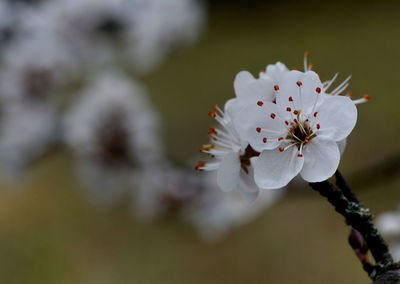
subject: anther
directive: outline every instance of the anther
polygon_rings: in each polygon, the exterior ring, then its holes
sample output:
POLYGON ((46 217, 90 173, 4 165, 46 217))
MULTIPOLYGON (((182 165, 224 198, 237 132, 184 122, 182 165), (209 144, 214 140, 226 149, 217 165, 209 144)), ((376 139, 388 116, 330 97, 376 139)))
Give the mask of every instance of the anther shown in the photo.
POLYGON ((218 104, 214 104, 213 107, 216 111, 218 107, 218 104))
POLYGON ((317 129, 320 129, 320 124, 318 124, 316 125, 317 129))
POLYGON ((292 96, 291 96, 287 99, 292 102, 293 100, 292 96))
POLYGON ((288 107, 287 106, 286 111, 290 112, 292 110, 290 109, 292 108, 288 107))
POLYGON ((321 88, 319 87, 318 88, 317 86, 316 91, 318 94, 321 92, 321 88))
POLYGON ((273 113, 271 113, 270 117, 273 119, 277 116, 273 113))
POLYGON ((279 141, 283 140, 284 138, 283 137, 279 137, 278 140, 279 141))
POLYGON ((302 82, 301 81, 297 81, 296 83, 299 87, 302 86, 302 82))
POLYGON ((214 117, 215 118, 217 114, 215 113, 217 112, 214 112, 210 110, 209 109, 208 114, 210 117, 214 117))
POLYGON ((370 100, 371 98, 371 96, 367 94, 366 93, 363 97, 367 100, 370 100))
POLYGON ((265 136, 263 139, 264 144, 265 143, 267 142, 267 138, 265 136))
POLYGON ((309 69, 313 69, 313 68, 315 65, 314 64, 310 62, 309 65, 309 69))
POLYGON ((256 130, 259 134, 261 132, 261 128, 259 127, 257 127, 256 130))
POLYGON ((298 110, 294 110, 294 112, 292 112, 296 115, 299 113, 298 110))
POLYGON ((284 147, 279 147, 279 151, 282 152, 284 151, 284 147))
POLYGON ((258 101, 257 104, 258 106, 262 106, 263 104, 263 102, 262 101, 258 101))
POLYGON ((279 86, 278 85, 274 85, 274 90, 277 91, 279 90, 279 86))
POLYGON ((348 93, 347 91, 347 96, 351 97, 355 94, 351 91, 349 91, 348 93))
POLYGON ((290 123, 287 121, 285 121, 285 124, 288 125, 290 123))
POLYGON ((293 69, 298 71, 300 69, 296 66, 294 66, 293 69))
POLYGON ((309 52, 307 51, 305 51, 304 54, 305 57, 309 57, 309 52))
POLYGON ((211 127, 210 125, 209 129, 208 134, 218 134, 214 127, 211 127))
POLYGON ((300 157, 303 157, 303 154, 300 153, 296 156, 300 157))
POLYGON ((201 170, 199 171, 203 170, 199 168, 206 166, 204 165, 206 165, 206 162, 200 161, 199 161, 195 167, 195 170, 201 170))
POLYGON ((316 117, 318 113, 319 112, 315 112, 313 115, 315 116, 313 117, 316 117))
POLYGON ((308 136, 306 136, 305 139, 307 142, 310 141, 311 138, 308 136))

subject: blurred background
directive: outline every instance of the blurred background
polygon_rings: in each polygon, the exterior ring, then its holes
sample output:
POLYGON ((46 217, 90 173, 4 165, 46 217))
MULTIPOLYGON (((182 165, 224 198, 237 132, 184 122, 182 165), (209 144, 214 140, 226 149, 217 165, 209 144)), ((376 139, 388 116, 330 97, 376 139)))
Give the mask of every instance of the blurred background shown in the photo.
POLYGON ((220 192, 212 175, 194 172, 193 168, 199 158, 198 148, 207 140, 207 127, 215 123, 206 114, 215 102, 221 105, 234 95, 232 84, 235 74, 246 69, 255 75, 267 65, 280 61, 289 67, 302 66, 303 54, 308 50, 315 69, 326 81, 339 71, 338 83, 351 74, 350 89, 356 98, 369 93, 373 100, 358 106, 359 116, 357 125, 350 137, 340 167, 362 201, 375 215, 396 210, 400 200, 399 89, 398 68, 400 61, 400 4, 395 1, 338 1, 327 3, 318 1, 172 0, 72 0, 0 1, 0 283, 358 283, 370 282, 347 242, 349 229, 334 209, 303 181, 295 181, 282 191, 265 193, 251 206, 237 196, 220 192))

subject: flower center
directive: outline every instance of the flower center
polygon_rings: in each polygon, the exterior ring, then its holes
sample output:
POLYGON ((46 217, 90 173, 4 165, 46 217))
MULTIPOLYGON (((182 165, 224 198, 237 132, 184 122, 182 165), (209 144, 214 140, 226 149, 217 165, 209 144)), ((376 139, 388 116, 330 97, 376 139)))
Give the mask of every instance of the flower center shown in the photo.
POLYGON ((260 155, 260 152, 256 151, 249 145, 248 145, 245 150, 244 154, 240 156, 240 161, 241 167, 245 172, 247 174, 249 173, 248 168, 251 164, 250 160, 252 157, 256 157, 260 155))

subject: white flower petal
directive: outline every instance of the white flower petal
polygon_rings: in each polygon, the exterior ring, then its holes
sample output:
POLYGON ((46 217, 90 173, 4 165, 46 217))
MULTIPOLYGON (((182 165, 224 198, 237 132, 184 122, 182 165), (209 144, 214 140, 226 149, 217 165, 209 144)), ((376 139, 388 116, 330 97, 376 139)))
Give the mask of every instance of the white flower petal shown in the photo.
POLYGON ((348 97, 340 96, 334 96, 325 98, 318 110, 317 121, 320 125, 320 129, 318 132, 318 136, 330 139, 335 141, 339 141, 346 138, 350 134, 356 123, 357 119, 357 109, 354 103, 348 97))
POLYGON ((220 164, 217 174, 217 183, 222 191, 230 191, 236 188, 239 180, 239 175, 241 167, 240 166, 239 153, 231 152, 224 156, 220 164))
POLYGON ((346 139, 342 139, 344 140, 337 141, 338 149, 339 147, 340 155, 342 156, 345 150, 347 142, 346 139))
POLYGON ((277 104, 284 108, 289 107, 294 108, 298 110, 300 109, 304 112, 311 112, 315 104, 318 102, 319 105, 322 100, 323 90, 323 86, 320 80, 318 75, 313 71, 309 71, 304 73, 299 71, 294 70, 285 74, 282 79, 279 85, 279 89, 276 100, 277 100, 277 104), (293 102, 289 102, 289 97, 293 97, 293 102), (316 92, 317 88, 320 88, 320 93, 316 92), (302 83, 299 87, 298 82, 302 83))
POLYGON ((272 79, 274 84, 279 84, 280 81, 285 74, 289 72, 289 70, 286 66, 286 65, 280 62, 275 63, 277 64, 271 64, 267 65, 265 74, 262 76, 267 76, 271 78, 272 79))
POLYGON ((261 107, 255 104, 245 106, 236 117, 234 121, 234 124, 238 133, 242 140, 247 141, 255 150, 260 151, 266 149, 275 149, 280 143, 278 140, 279 137, 285 137, 287 132, 284 121, 278 115, 278 106, 272 103, 266 102, 261 107), (271 118, 271 114, 275 114, 275 118, 271 118), (264 138, 268 138, 265 143, 264 138))
POLYGON ((254 171, 252 167, 248 167, 249 172, 245 173, 244 171, 240 171, 240 178, 238 184, 238 189, 242 197, 246 202, 250 203, 254 202, 257 198, 259 194, 259 189, 254 180, 254 171))
POLYGON ((304 147, 303 156, 304 154, 304 163, 303 168, 300 173, 303 179, 309 182, 320 182, 325 180, 332 176, 335 172, 339 164, 340 158, 340 153, 336 142, 329 140, 324 140, 318 137, 312 139, 309 144, 304 147))
POLYGON ((254 163, 254 176, 256 184, 261 188, 269 189, 273 189, 280 188, 287 185, 300 171, 303 168, 304 158, 297 156, 298 152, 297 148, 293 147, 281 152, 277 149, 273 150, 269 150, 263 151, 259 157, 254 163))
POLYGON ((274 98, 274 94, 273 83, 271 79, 264 76, 258 79, 254 78, 248 71, 240 71, 236 76, 234 82, 234 89, 237 97, 242 104, 255 103, 258 101, 268 101, 272 102, 274 98))

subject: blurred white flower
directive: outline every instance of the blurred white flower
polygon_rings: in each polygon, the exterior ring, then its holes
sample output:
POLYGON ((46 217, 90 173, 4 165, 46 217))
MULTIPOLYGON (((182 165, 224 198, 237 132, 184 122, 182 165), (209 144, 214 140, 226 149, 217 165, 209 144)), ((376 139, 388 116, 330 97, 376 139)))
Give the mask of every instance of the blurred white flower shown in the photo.
POLYGON ((391 241, 390 242, 390 250, 393 257, 395 261, 400 261, 400 212, 397 211, 393 212, 387 212, 382 214, 377 217, 376 223, 378 228, 382 233, 383 235, 388 237, 391 241))
POLYGON ((311 70, 305 73, 297 71, 290 71, 281 80, 276 97, 276 103, 261 100, 242 109, 234 121, 236 128, 242 139, 247 139, 252 147, 262 153, 254 160, 254 175, 256 184, 262 188, 278 188, 284 186, 299 173, 307 182, 318 182, 327 179, 336 171, 340 159, 340 155, 337 143, 347 137, 355 126, 357 115, 357 109, 349 98, 341 96, 327 96, 317 74, 311 70))
POLYGON ((83 92, 82 96, 65 117, 65 141, 77 156, 83 181, 87 184, 89 190, 93 192, 95 197, 104 202, 112 202, 121 198, 133 184, 135 174, 150 166, 159 159, 162 149, 158 135, 158 120, 154 110, 148 101, 144 89, 136 83, 115 71, 105 71, 94 78, 89 87, 83 92))
POLYGON ((49 146, 57 140, 57 120, 55 114, 52 109, 45 105, 13 104, 3 108, 0 119, 0 160, 5 171, 11 174, 17 173, 35 159, 43 155, 49 146))
POLYGON ((225 105, 225 113, 216 105, 214 107, 217 112, 209 112, 210 115, 216 119, 220 126, 216 128, 210 127, 208 133, 211 144, 205 145, 199 150, 203 153, 209 154, 213 160, 210 162, 205 162, 201 161, 197 164, 196 169, 202 171, 217 170, 217 182, 220 188, 224 191, 231 191, 236 188, 247 202, 253 202, 259 194, 259 190, 254 181, 252 165, 252 158, 260 154, 253 150, 247 143, 243 143, 236 131, 231 114, 236 114, 237 100, 233 99, 228 101, 225 105))

